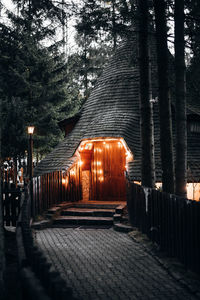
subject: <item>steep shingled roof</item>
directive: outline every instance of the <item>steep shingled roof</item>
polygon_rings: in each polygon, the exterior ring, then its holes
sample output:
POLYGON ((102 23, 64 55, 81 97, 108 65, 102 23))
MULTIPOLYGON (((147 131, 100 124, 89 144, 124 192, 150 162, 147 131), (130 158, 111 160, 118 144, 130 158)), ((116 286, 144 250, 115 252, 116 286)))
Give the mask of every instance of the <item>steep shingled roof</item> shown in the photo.
MULTIPOLYGON (((51 153, 47 155, 45 159, 41 161, 35 170, 34 176, 37 176, 59 170, 66 170, 73 164, 74 160, 73 156, 81 141, 80 140, 98 137, 123 137, 134 156, 134 161, 130 166, 130 174, 133 180, 140 180, 140 165, 141 160, 140 139, 139 92, 139 83, 138 52, 138 47, 136 34, 133 34, 131 38, 123 42, 109 61, 91 94, 85 103, 81 112, 80 118, 72 131, 51 153)), ((157 180, 161 180, 159 133, 158 111, 157 104, 155 104, 154 112, 155 134, 155 148, 156 170, 157 180)), ((199 175, 200 153, 197 158, 193 158, 193 149, 189 156, 192 160, 193 170, 193 178, 199 175)), ((157 84, 155 72, 156 68, 156 61, 152 58, 152 68, 154 71, 152 75, 153 91, 153 95, 156 96, 155 92, 157 84)), ((152 56, 155 58, 155 44, 152 48, 152 56)), ((197 146, 200 150, 200 137, 197 146)))
POLYGON ((132 128, 138 128, 139 117, 138 110, 139 109, 138 90, 139 71, 133 64, 133 58, 137 57, 136 37, 133 39, 123 43, 118 49, 113 57, 109 61, 91 94, 84 106, 79 120, 70 134, 49 154, 40 163, 35 170, 35 176, 45 173, 68 168, 72 163, 71 159, 81 140, 96 137, 124 137, 130 148, 134 153, 139 152, 139 131, 135 130, 134 137, 132 137, 132 128))

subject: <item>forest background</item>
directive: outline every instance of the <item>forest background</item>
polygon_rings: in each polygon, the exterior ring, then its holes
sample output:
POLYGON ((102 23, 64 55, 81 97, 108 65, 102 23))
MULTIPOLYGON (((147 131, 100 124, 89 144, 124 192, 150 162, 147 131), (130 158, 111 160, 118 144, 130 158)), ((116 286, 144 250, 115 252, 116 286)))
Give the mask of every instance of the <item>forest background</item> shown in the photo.
MULTIPOLYGON (((12 0, 12 9, 4 6, 7 1, 0 0, 0 136, 1 162, 11 160, 20 167, 20 162, 26 158, 28 145, 27 126, 35 125, 34 144, 34 154, 36 162, 43 158, 63 137, 58 122, 77 113, 89 95, 110 56, 126 35, 131 34, 131 27, 138 19, 138 3, 148 3, 148 14, 154 28, 155 26, 155 15, 154 4, 165 3, 164 18, 167 22, 167 36, 169 49, 174 53, 174 37, 175 3, 184 4, 184 52, 186 79, 186 100, 200 111, 200 0, 174 1, 170 0, 162 1, 156 0, 152 1, 120 0, 81 0, 77 1, 67 0, 12 0), (71 34, 69 28, 74 25, 74 33, 73 52, 71 48, 71 34)), ((4 257, 3 222, 0 217, 0 270, 4 269, 5 261, 4 257)), ((0 276, 0 288, 2 291, 2 270, 0 276)), ((183 188, 186 177, 183 176, 183 188)), ((158 45, 162 46, 161 40, 158 45)), ((186 158, 184 152, 182 157, 186 158)), ((185 162, 183 165, 185 173, 185 162)), ((151 176, 146 176, 148 180, 151 176)))
MULTIPOLYGON (((131 33, 130 28, 138 18, 137 1, 117 0, 106 1, 102 0, 81 0, 77 1, 65 0, 12 0, 12 9, 5 8, 3 0, 0 2, 1 8, 0 35, 0 78, 1 122, 2 139, 1 155, 3 159, 11 158, 15 161, 21 161, 27 154, 27 126, 35 125, 34 144, 34 152, 35 160, 38 161, 48 153, 63 137, 58 122, 77 113, 89 95, 110 56, 125 36, 131 33), (72 25, 74 38, 72 43, 71 32, 72 25)), ((200 1, 186 1, 185 6, 185 54, 187 85, 187 101, 198 105, 200 89, 200 51, 199 47, 200 31, 200 1)), ((165 0, 168 40, 168 47, 174 54, 174 1, 165 0)), ((155 27, 155 15, 153 7, 153 1, 148 1, 151 21, 155 27)))
MULTIPOLYGON (((135 9, 135 3, 124 0, 102 1, 68 1, 64 0, 56 1, 50 0, 43 1, 13 0, 14 10, 8 11, 1 2, 1 16, 6 14, 6 21, 2 16, 0 25, 1 57, 0 61, 1 69, 0 73, 2 124, 2 157, 23 157, 27 148, 27 142, 26 127, 31 124, 36 127, 34 146, 35 152, 39 159, 52 149, 62 137, 61 131, 58 127, 58 121, 72 115, 78 111, 90 92, 110 55, 130 28, 135 9), (70 50, 72 43, 69 36, 71 23, 74 23, 74 43, 76 43, 75 51, 70 50)), ((198 1, 187 1, 186 18, 187 75, 188 101, 197 101, 200 89, 199 75, 199 47, 200 27, 199 23, 200 5, 198 1)), ((170 48, 173 49, 173 22, 172 18, 173 10, 173 1, 168 1, 168 17, 170 48)))

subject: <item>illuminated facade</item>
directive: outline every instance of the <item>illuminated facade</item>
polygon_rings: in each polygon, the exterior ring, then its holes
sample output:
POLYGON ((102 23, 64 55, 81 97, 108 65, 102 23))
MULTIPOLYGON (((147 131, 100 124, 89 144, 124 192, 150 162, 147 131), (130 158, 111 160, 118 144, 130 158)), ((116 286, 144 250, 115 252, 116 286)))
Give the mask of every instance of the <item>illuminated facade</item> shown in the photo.
MULTIPOLYGON (((140 123, 139 84, 138 47, 138 40, 136 34, 133 33, 129 39, 121 44, 105 68, 95 87, 79 113, 60 122, 60 127, 65 131, 66 137, 45 159, 40 162, 35 171, 35 179, 39 177, 37 187, 40 191, 41 182, 45 180, 46 190, 49 188, 48 174, 54 174, 56 182, 56 196, 66 200, 74 199, 93 200, 125 199, 125 173, 133 181, 141 182, 141 158, 140 123), (62 195, 58 196, 59 190, 57 187, 62 181, 62 195)), ((188 122, 188 184, 189 198, 194 197, 197 201, 199 198, 200 166, 200 107, 194 107, 188 104, 187 112, 188 122)), ((153 106, 154 135, 155 155, 155 170, 157 182, 161 182, 162 176, 160 156, 159 123, 159 117, 158 104, 155 100, 153 106)), ((154 100, 157 96, 156 63, 156 45, 152 42, 151 56, 152 76, 152 96, 154 100)), ((175 123, 174 109, 172 109, 172 116, 175 123)))

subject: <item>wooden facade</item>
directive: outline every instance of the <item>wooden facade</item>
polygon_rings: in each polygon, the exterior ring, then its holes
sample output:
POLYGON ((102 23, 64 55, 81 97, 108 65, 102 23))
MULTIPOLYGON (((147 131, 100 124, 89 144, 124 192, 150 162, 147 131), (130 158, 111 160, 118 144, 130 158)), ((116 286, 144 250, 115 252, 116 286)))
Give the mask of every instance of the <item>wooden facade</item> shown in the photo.
POLYGON ((72 169, 68 172, 61 171, 57 171, 33 178, 33 201, 34 205, 33 210, 33 215, 35 216, 42 213, 42 212, 55 205, 59 205, 61 203, 65 201, 71 202, 81 200, 82 195, 81 190, 80 172, 80 168, 78 164, 75 164, 72 169))
MULTIPOLYGON (((72 200, 76 199, 91 200, 110 200, 125 199, 124 179, 125 165, 127 166, 128 177, 133 181, 141 182, 141 164, 142 158, 141 154, 140 117, 139 85, 138 42, 137 31, 134 31, 129 38, 124 40, 109 61, 101 75, 98 79, 95 87, 81 109, 79 113, 60 122, 60 126, 65 132, 66 137, 42 160, 34 171, 35 181, 37 181, 36 177, 40 178, 42 187, 45 180, 45 191, 48 185, 46 177, 50 178, 56 172, 69 175, 71 179, 66 179, 65 183, 59 183, 61 191, 56 201, 72 200), (123 140, 132 154, 132 159, 127 162, 126 154, 125 148, 120 149, 114 141, 112 145, 111 139, 118 141, 123 140), (87 143, 92 145, 80 151, 81 146, 87 143), (71 171, 75 166, 75 161, 79 170, 71 171), (104 139, 108 149, 103 145, 104 139), (68 184, 67 181, 74 182, 68 184), (110 138, 109 145, 107 143, 110 138)), ((200 182, 200 135, 199 131, 200 117, 200 106, 196 107, 188 102, 187 104, 188 134, 187 154, 188 166, 188 183, 195 185, 200 182)), ((159 106, 157 101, 153 102, 155 171, 156 179, 158 183, 162 181, 162 172, 160 154, 160 139, 159 106)), ((156 51, 156 43, 152 34, 151 45, 152 96, 155 100, 157 96, 157 74, 156 51)), ((172 109, 173 131, 175 127, 174 109, 172 109)), ((52 198, 48 194, 52 192, 47 192, 47 197, 52 198)))
POLYGON ((76 159, 75 163, 66 171, 57 171, 39 176, 33 178, 33 191, 34 215, 38 214, 52 206, 64 202, 70 202, 82 200, 87 201, 93 200, 108 201, 126 201, 126 195, 125 172, 131 156, 125 147, 121 139, 101 139, 96 141, 91 140, 82 142, 77 150, 75 155, 76 159))
POLYGON ((126 151, 123 145, 120 141, 114 140, 106 140, 104 141, 87 142, 84 147, 80 147, 81 169, 82 172, 89 171, 89 200, 100 200, 104 201, 109 200, 125 200, 125 179, 126 157, 126 151))

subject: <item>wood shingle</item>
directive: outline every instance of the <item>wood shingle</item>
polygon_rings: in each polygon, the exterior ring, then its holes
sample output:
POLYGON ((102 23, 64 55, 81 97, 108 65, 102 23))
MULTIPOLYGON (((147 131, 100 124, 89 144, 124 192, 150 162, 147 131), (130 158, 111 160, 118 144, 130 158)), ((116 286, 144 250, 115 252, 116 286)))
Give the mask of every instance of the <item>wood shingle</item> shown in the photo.
MULTIPOLYGON (((74 128, 56 148, 41 161, 35 170, 34 176, 38 176, 60 170, 66 170, 73 164, 74 160, 73 156, 81 141, 87 139, 103 137, 123 138, 134 156, 134 160, 129 166, 130 177, 135 180, 140 180, 141 155, 140 142, 140 122, 139 99, 139 81, 138 48, 137 37, 134 33, 132 37, 123 42, 109 61, 97 83, 90 96, 85 103, 81 111, 80 117, 76 123, 74 128)), ((200 134, 191 134, 188 130, 188 171, 189 181, 199 181, 200 177, 200 134)), ((158 104, 154 103, 154 122, 155 144, 156 175, 157 181, 161 181, 159 128, 158 111, 158 104)), ((151 52, 153 58, 151 63, 153 72, 152 75, 153 97, 155 97, 157 84, 156 75, 155 44, 151 52)), ((192 105, 188 105, 188 114, 196 114, 200 116, 200 110, 196 109, 192 105)))

